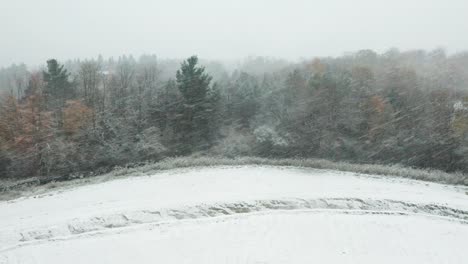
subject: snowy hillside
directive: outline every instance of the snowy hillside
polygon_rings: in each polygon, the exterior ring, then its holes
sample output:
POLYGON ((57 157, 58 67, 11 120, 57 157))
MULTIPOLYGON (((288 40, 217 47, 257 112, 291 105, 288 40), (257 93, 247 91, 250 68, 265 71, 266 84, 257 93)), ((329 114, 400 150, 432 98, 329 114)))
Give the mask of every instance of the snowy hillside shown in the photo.
POLYGON ((59 190, 34 197, 28 197, 0 203, 0 263, 334 263, 466 263, 468 259, 468 188, 393 178, 388 178, 325 170, 248 166, 175 170, 148 176, 123 179, 65 190, 59 190))

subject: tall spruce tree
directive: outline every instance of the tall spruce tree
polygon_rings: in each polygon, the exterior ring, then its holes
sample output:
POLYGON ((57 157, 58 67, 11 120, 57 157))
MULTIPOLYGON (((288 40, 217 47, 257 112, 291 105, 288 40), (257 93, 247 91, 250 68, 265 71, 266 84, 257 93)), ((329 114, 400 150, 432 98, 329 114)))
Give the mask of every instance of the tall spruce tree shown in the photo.
POLYGON ((211 88, 210 84, 213 77, 205 73, 205 68, 197 66, 198 60, 197 56, 192 56, 182 63, 180 70, 177 71, 176 76, 177 87, 182 95, 183 103, 180 110, 179 127, 180 138, 182 145, 183 152, 191 152, 206 149, 210 144, 210 120, 213 114, 213 108, 214 104, 211 97, 211 88))
POLYGON ((61 127, 63 123, 63 109, 65 105, 67 99, 71 99, 75 96, 74 91, 74 87, 73 83, 69 81, 70 74, 65 68, 64 70, 64 65, 60 65, 55 59, 51 59, 47 61, 47 71, 43 71, 43 79, 46 83, 43 94, 45 98, 46 102, 47 108, 55 113, 55 117, 57 121, 59 127, 61 127))
POLYGON ((44 94, 52 100, 56 99, 63 100, 71 98, 74 96, 73 91, 73 86, 69 79, 70 74, 65 68, 64 70, 64 65, 60 65, 55 59, 51 59, 47 61, 47 71, 43 71, 43 78, 47 85, 44 88, 44 94))

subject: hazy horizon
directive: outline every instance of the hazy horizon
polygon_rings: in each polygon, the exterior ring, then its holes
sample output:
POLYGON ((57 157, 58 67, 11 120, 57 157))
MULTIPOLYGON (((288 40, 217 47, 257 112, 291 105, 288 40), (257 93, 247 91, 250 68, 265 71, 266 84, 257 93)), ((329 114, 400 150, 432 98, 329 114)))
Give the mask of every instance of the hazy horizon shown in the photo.
POLYGON ((436 0, 424 1, 420 0, 410 1, 397 0, 390 3, 383 1, 359 0, 354 2, 334 0, 323 2, 299 0, 288 1, 242 0, 234 2, 209 0, 191 1, 103 0, 98 2, 86 0, 76 2, 52 0, 37 1, 20 0, 2 3, 3 10, 0 22, 3 34, 0 52, 0 67, 18 63, 25 63, 29 65, 42 65, 47 58, 67 59, 96 57, 100 54, 105 57, 115 57, 125 54, 131 54, 137 57, 143 54, 155 54, 162 58, 185 58, 193 54, 208 60, 237 60, 251 56, 264 56, 294 60, 319 56, 336 56, 363 49, 372 49, 379 53, 394 47, 403 50, 444 48, 449 53, 460 52, 468 47, 468 37, 465 33, 468 25, 465 15, 468 10, 468 2, 460 0, 444 1, 436 0))

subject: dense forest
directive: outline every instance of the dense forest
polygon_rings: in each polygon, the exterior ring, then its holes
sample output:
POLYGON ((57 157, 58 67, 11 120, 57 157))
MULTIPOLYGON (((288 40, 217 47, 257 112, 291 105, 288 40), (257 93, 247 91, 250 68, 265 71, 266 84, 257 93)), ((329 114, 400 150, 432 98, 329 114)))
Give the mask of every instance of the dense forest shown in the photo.
POLYGON ((272 58, 251 57, 233 66, 211 61, 199 61, 195 55, 183 61, 161 60, 152 55, 142 56, 138 59, 128 56, 106 59, 100 56, 96 59, 59 62, 54 59, 48 60, 42 69, 30 70, 26 65, 15 65, 0 69, 0 177, 16 177, 70 175, 104 172, 116 166, 159 160, 169 156, 212 155, 229 157, 252 156, 276 158, 293 157, 322 158, 360 163, 401 164, 413 167, 468 172, 468 53, 447 54, 442 50, 425 51, 419 50, 403 52, 393 49, 380 54, 367 49, 338 57, 317 58, 294 63, 272 58))

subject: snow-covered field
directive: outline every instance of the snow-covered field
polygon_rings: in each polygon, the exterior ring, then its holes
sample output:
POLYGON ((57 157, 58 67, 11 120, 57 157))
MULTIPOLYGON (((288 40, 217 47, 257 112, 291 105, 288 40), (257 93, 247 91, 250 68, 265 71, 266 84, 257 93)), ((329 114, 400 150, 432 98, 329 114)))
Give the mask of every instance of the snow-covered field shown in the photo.
POLYGON ((147 176, 122 179, 64 190, 58 190, 35 197, 27 197, 0 203, 0 263, 341 263, 468 263, 468 188, 393 178, 389 178, 323 170, 249 166, 174 170, 147 176))

